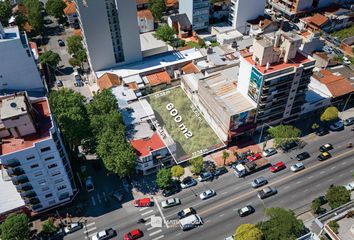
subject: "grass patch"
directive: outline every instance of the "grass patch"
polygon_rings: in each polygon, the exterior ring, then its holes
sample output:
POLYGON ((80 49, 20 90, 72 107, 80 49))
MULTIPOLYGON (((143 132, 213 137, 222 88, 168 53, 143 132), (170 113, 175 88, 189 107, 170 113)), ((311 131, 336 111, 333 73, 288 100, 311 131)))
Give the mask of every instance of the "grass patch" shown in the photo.
POLYGON ((351 26, 351 27, 337 31, 336 31, 332 33, 331 34, 332 37, 337 37, 341 40, 342 40, 349 37, 354 36, 354 25, 351 26))

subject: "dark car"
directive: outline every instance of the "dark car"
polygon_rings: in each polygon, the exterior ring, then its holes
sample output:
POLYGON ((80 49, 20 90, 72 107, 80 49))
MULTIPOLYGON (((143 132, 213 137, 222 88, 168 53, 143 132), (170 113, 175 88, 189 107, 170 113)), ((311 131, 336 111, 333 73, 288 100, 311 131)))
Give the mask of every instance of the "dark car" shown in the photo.
POLYGON ((65 46, 65 42, 63 40, 59 39, 58 40, 58 44, 60 47, 64 47, 65 46))
POLYGON ((326 152, 333 149, 333 145, 329 143, 322 145, 319 149, 320 152, 326 152))
POLYGON ((181 219, 191 215, 196 214, 196 210, 194 208, 190 207, 191 208, 187 208, 178 212, 177 214, 179 219, 181 219))
POLYGON ((258 196, 260 199, 264 199, 276 194, 277 192, 277 190, 275 188, 271 187, 267 187, 259 191, 258 192, 258 196))
POLYGON ((214 173, 214 176, 219 176, 224 174, 228 172, 228 171, 226 167, 219 167, 221 168, 217 168, 214 173))
POLYGON ((298 145, 298 143, 294 141, 291 141, 287 143, 281 145, 280 148, 285 152, 286 152, 297 147, 298 145))
POLYGON ((244 217, 249 215, 255 212, 255 209, 250 205, 248 205, 240 209, 238 209, 238 213, 240 217, 244 217))
POLYGON ((325 128, 321 128, 317 129, 315 133, 317 134, 315 135, 322 136, 323 136, 329 133, 329 130, 325 128))
POLYGON ((317 199, 319 199, 320 205, 323 205, 327 203, 328 201, 325 196, 319 196, 319 197, 313 200, 312 202, 313 202, 317 199))
POLYGON ((296 158, 299 162, 300 161, 307 159, 311 156, 310 155, 308 152, 303 152, 299 154, 296 156, 296 158))
POLYGON ((179 192, 181 189, 179 185, 175 184, 172 185, 168 188, 163 190, 162 193, 162 194, 164 197, 168 197, 179 192))
POLYGON ((349 118, 345 120, 344 119, 344 124, 345 126, 349 126, 354 124, 354 117, 351 117, 349 118))

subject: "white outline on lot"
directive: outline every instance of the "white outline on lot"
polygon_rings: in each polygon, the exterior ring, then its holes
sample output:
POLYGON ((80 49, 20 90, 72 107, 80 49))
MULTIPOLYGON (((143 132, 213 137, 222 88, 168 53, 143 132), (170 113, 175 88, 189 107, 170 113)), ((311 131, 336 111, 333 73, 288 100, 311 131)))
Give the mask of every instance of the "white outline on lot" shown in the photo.
POLYGON ((169 228, 169 225, 168 225, 165 217, 159 204, 155 196, 153 198, 155 203, 157 206, 163 220, 166 226, 166 228, 169 228))
POLYGON ((95 196, 91 196, 91 198, 93 206, 97 205, 96 204, 94 197, 95 196))
POLYGON ((149 234, 149 236, 152 236, 157 234, 163 231, 160 229, 154 232, 149 234))
POLYGON ((153 212, 155 210, 150 210, 148 211, 141 214, 143 216, 144 216, 153 212))
MULTIPOLYGON (((144 106, 141 102, 141 100, 151 97, 162 92, 170 91, 174 89, 175 88, 181 88, 186 97, 188 98, 190 102, 200 114, 205 122, 214 133, 219 139, 222 146, 214 148, 201 154, 194 155, 187 159, 184 159, 180 161, 177 160, 172 152, 169 148, 168 145, 158 132, 158 130, 157 132, 164 143, 176 163, 176 164, 180 164, 184 162, 188 161, 193 158, 201 156, 206 155, 211 152, 217 151, 217 150, 225 147, 226 145, 217 134, 213 128, 212 128, 198 108, 189 97, 185 92, 181 86, 182 85, 178 85, 167 89, 143 96, 138 99, 141 105, 146 113, 148 112, 144 107, 144 106)), ((150 121, 157 130, 159 128, 155 125, 155 123, 151 117, 149 117, 150 121)), ((171 139, 175 142, 175 138, 174 140, 169 134, 165 128, 164 130, 171 139)), ((148 102, 150 106, 151 106, 150 102, 148 102)), ((153 111, 155 110, 151 107, 153 111)), ((162 127, 164 126, 159 126, 162 127)))
POLYGON ((165 235, 161 235, 161 236, 151 239, 154 240, 158 240, 165 237, 163 236, 165 235))

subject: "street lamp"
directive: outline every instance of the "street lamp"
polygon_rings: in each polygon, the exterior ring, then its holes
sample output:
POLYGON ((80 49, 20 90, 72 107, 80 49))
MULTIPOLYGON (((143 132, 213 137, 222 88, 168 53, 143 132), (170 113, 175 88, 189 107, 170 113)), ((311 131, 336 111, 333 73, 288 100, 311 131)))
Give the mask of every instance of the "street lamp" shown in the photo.
POLYGON ((354 92, 350 93, 348 97, 342 110, 340 114, 339 118, 341 118, 341 114, 342 116, 344 110, 345 110, 348 103, 353 93, 354 92))
POLYGON ((258 142, 260 143, 262 139, 263 135, 264 124, 265 125, 266 125, 271 128, 273 127, 266 123, 263 123, 261 130, 260 137, 258 142))

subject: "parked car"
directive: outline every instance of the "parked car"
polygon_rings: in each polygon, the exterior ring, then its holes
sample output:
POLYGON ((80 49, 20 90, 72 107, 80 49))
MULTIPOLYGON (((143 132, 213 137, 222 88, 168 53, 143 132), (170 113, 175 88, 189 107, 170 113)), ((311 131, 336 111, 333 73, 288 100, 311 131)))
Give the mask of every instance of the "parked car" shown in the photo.
POLYGON ((59 228, 55 233, 51 234, 49 238, 47 239, 54 240, 62 240, 66 234, 64 228, 59 228))
POLYGON ((281 145, 280 148, 285 152, 286 152, 295 148, 298 147, 298 143, 294 141, 291 141, 287 143, 281 145))
POLYGON ((282 162, 278 162, 273 165, 270 167, 269 168, 272 173, 274 173, 286 168, 285 164, 283 163, 285 162, 280 161, 282 162))
POLYGON ((208 189, 210 190, 207 190, 203 192, 200 194, 200 198, 201 200, 205 200, 210 198, 216 195, 216 192, 212 189, 208 189))
POLYGON ((323 205, 327 203, 328 201, 325 196, 319 196, 319 197, 313 200, 312 202, 313 202, 317 199, 319 199, 320 203, 320 205, 323 205))
POLYGON ((349 118, 345 120, 344 119, 344 124, 345 126, 349 126, 354 124, 354 117, 351 117, 349 118))
POLYGON ((261 177, 263 176, 259 177, 255 179, 251 182, 251 186, 254 188, 256 188, 266 185, 268 182, 265 177, 261 177))
POLYGON ((152 202, 151 198, 141 198, 143 199, 138 199, 133 201, 133 205, 136 207, 148 207, 153 205, 153 200, 152 202))
POLYGON ((343 57, 343 64, 346 65, 350 65, 351 63, 351 62, 347 57, 343 57))
POLYGON ((91 240, 105 240, 110 239, 116 236, 117 235, 115 230, 111 228, 107 229, 103 231, 101 231, 97 233, 93 236, 92 236, 91 240))
POLYGON ((179 219, 185 218, 185 217, 196 214, 196 210, 194 208, 190 207, 191 208, 187 208, 178 212, 177 215, 179 219))
POLYGON ((182 189, 188 188, 193 186, 197 185, 197 181, 191 177, 189 176, 185 178, 184 178, 181 183, 181 185, 180 183, 182 189))
POLYGON ((219 176, 224 174, 228 172, 227 168, 225 167, 220 167, 216 169, 214 173, 214 176, 219 176))
POLYGON ((320 152, 326 152, 333 149, 333 145, 329 143, 322 145, 319 149, 320 152))
POLYGON ((254 161, 263 157, 262 156, 260 153, 256 153, 251 156, 249 156, 246 158, 250 161, 254 161))
POLYGON ((315 135, 322 136, 327 135, 329 133, 328 129, 324 128, 321 128, 317 129, 315 133, 317 134, 315 135))
POLYGON ((140 229, 136 229, 134 230, 133 230, 129 232, 124 235, 124 240, 133 240, 138 239, 142 237, 143 237, 143 233, 140 229))
POLYGON ((335 131, 339 131, 343 129, 344 129, 344 124, 342 120, 340 120, 330 125, 330 130, 335 131))
POLYGON ((296 156, 296 158, 299 162, 300 161, 310 158, 310 154, 307 152, 303 152, 299 154, 296 156))
POLYGON ((249 215, 255 212, 255 209, 250 205, 248 205, 240 209, 238 209, 238 213, 240 217, 244 217, 249 215))
POLYGON ((276 154, 277 152, 278 151, 274 148, 267 148, 269 149, 265 149, 262 154, 264 157, 268 157, 276 154))
POLYGON ((316 158, 320 161, 326 160, 330 158, 331 158, 331 154, 328 152, 323 152, 316 158))
POLYGON ((90 177, 89 175, 85 181, 85 185, 87 192, 90 192, 94 190, 94 185, 92 179, 91 175, 90 177))
POLYGON ((258 192, 258 196, 260 199, 264 199, 276 194, 277 192, 277 190, 275 188, 271 187, 267 187, 259 191, 258 192))
POLYGON ((343 186, 349 191, 353 191, 354 189, 354 182, 351 182, 345 185, 343 186))
POLYGON ((57 80, 56 83, 57 87, 62 87, 63 86, 63 82, 61 80, 57 80))
POLYGON ((179 198, 170 198, 166 200, 161 202, 162 209, 163 208, 167 208, 175 206, 181 204, 181 202, 179 198))
POLYGON ((200 176, 198 177, 198 181, 202 182, 205 181, 212 179, 213 177, 212 173, 208 171, 207 171, 200 173, 200 176))
POLYGON ((180 185, 175 183, 173 184, 168 188, 163 190, 162 193, 162 194, 164 197, 168 197, 180 191, 181 189, 180 185))
POLYGON ((301 170, 305 169, 305 167, 303 163, 297 163, 293 165, 290 167, 291 172, 292 171, 293 172, 297 172, 301 170))
POLYGON ((59 39, 57 41, 59 46, 62 47, 64 47, 65 46, 65 42, 63 40, 59 39))
POLYGON ((69 234, 77 231, 83 228, 83 224, 79 222, 74 222, 76 223, 72 223, 65 227, 64 230, 66 234, 69 234))

